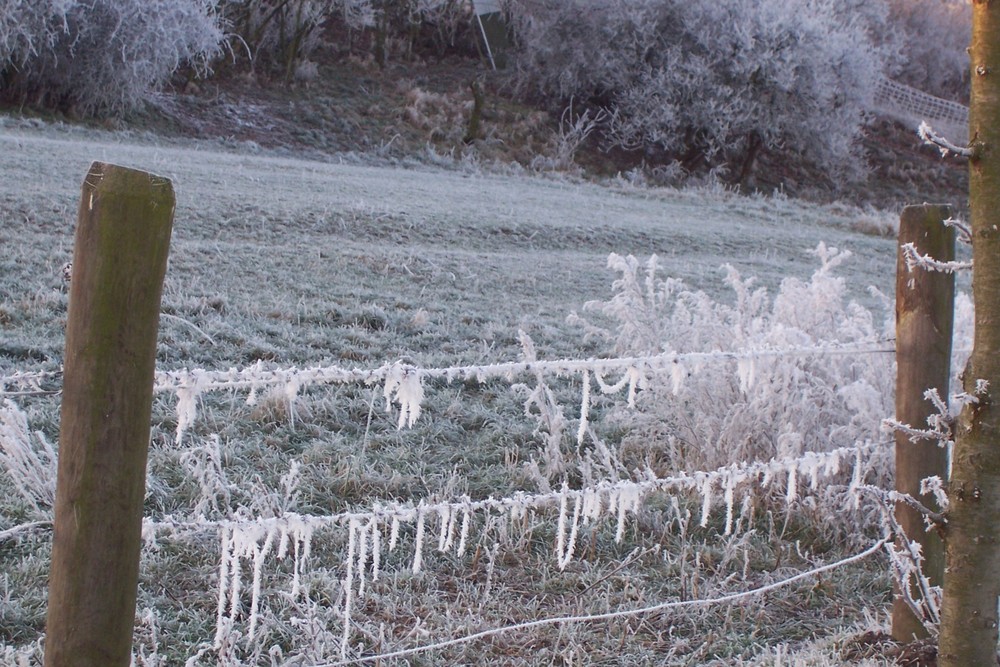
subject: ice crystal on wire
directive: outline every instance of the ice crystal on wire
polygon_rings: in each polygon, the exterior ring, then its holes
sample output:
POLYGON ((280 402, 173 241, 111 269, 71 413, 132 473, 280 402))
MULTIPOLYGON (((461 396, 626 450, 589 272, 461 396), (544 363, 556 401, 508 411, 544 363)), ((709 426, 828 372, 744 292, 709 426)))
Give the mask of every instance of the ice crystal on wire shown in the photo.
POLYGON ((398 429, 413 426, 420 414, 424 393, 419 370, 397 364, 392 369, 385 379, 384 392, 387 412, 391 410, 391 406, 394 401, 399 407, 398 429))

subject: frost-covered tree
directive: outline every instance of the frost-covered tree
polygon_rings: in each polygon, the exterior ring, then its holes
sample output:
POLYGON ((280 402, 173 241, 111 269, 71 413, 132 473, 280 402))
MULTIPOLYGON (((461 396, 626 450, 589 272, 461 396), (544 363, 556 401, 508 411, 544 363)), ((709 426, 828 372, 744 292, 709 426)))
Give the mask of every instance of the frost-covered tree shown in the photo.
POLYGON ((948 99, 965 100, 968 95, 968 55, 966 50, 969 43, 971 26, 971 3, 967 0, 891 0, 890 20, 899 32, 899 44, 903 57, 897 69, 890 73, 900 81, 928 93, 948 99))
POLYGON ((73 0, 1 0, 0 5, 0 96, 8 100, 88 114, 115 114, 134 108, 152 90, 166 82, 180 67, 187 65, 203 65, 219 51, 222 34, 216 18, 214 0, 92 0, 84 2, 73 0))
POLYGON ((554 3, 543 0, 516 0, 511 9, 520 46, 517 68, 521 92, 550 100, 559 107, 573 101, 605 108, 612 112, 605 136, 612 145, 641 150, 691 170, 724 166, 735 181, 746 179, 761 151, 786 151, 841 175, 861 173, 865 166, 857 144, 877 79, 896 59, 895 40, 889 39, 888 8, 884 1, 796 0, 576 0, 554 3))

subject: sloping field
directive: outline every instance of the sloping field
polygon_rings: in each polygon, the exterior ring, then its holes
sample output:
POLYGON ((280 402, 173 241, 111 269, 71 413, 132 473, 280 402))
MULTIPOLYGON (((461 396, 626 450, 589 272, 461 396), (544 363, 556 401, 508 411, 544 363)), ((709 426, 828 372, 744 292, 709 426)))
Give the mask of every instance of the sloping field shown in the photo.
MULTIPOLYGON (((424 368, 521 360, 520 330, 531 336, 540 358, 610 356, 611 344, 566 321, 588 301, 612 296, 608 254, 659 255, 661 271, 723 302, 732 301, 720 267, 728 263, 773 293, 785 277, 807 280, 819 264, 812 251, 820 241, 855 253, 844 270, 850 294, 881 313, 867 287, 890 291, 896 258, 892 239, 862 231, 884 227, 892 215, 778 199, 743 198, 718 190, 674 191, 476 171, 465 164, 450 168, 326 163, 102 133, 8 122, 0 125, 0 374, 59 369, 67 301, 61 267, 70 260, 79 184, 94 159, 144 169, 173 179, 179 202, 163 304, 159 361, 160 369, 336 365, 372 369, 398 360, 424 368)), ((844 539, 844 529, 809 522, 830 509, 812 501, 795 514, 773 498, 744 502, 735 533, 716 516, 699 528, 699 496, 680 493, 659 500, 616 538, 614 521, 582 527, 574 559, 555 508, 473 526, 465 554, 428 552, 422 569, 410 560, 424 530, 407 523, 399 536, 409 546, 383 561, 383 577, 356 596, 361 528, 314 538, 311 564, 289 593, 290 564, 266 562, 261 607, 219 606, 219 529, 163 535, 144 552, 136 641, 138 665, 324 664, 431 643, 513 623, 723 595, 856 554, 872 535, 844 539), (557 569, 552 542, 570 557, 557 569)), ((398 431, 395 405, 387 413, 382 384, 311 389, 292 405, 280 391, 247 406, 245 393, 201 397, 198 420, 178 444, 173 396, 156 399, 148 481, 147 518, 324 516, 390 502, 498 497, 584 483, 599 473, 641 477, 639 470, 615 462, 628 422, 596 427, 610 446, 605 469, 593 468, 600 457, 568 436, 562 456, 588 455, 556 475, 545 456, 544 415, 525 415, 526 388, 468 379, 430 387, 415 428, 398 431)), ((883 610, 890 591, 884 563, 870 560, 765 596, 766 602, 597 622, 557 624, 444 648, 381 664, 748 665, 779 647, 864 622, 869 609, 883 610)), ((43 627, 49 535, 35 530, 0 544, 0 661, 34 654, 43 627)), ((46 516, 0 467, 0 531, 46 516)), ((56 439, 58 397, 46 395, 15 398, 34 429, 56 439)), ((550 379, 575 433, 581 386, 550 379)), ((428 518, 428 543, 449 544, 448 527, 428 518)), ((594 400, 592 423, 614 412, 613 398, 594 400)))
MULTIPOLYGON (((203 299, 224 308, 232 317, 284 322, 278 337, 266 327, 237 328, 272 345, 280 360, 303 363, 306 359, 339 355, 337 344, 306 350, 294 334, 294 322, 335 312, 350 316, 366 308, 380 308, 391 321, 408 320, 417 309, 427 310, 417 341, 398 335, 393 347, 376 352, 376 358, 444 353, 465 360, 483 354, 481 343, 507 346, 521 326, 543 347, 569 353, 579 338, 562 327, 565 316, 588 300, 608 295, 612 274, 605 268, 608 253, 660 256, 664 273, 711 292, 720 291, 721 265, 728 263, 772 289, 786 276, 808 277, 817 264, 807 253, 819 242, 852 250, 851 285, 860 297, 869 284, 885 289, 891 284, 894 257, 891 240, 854 231, 872 223, 872 215, 846 207, 818 207, 780 199, 747 199, 716 191, 678 192, 423 168, 415 169, 329 164, 184 147, 132 144, 118 136, 10 128, 0 131, 0 230, 3 307, 48 297, 61 286, 60 266, 70 259, 79 185, 92 160, 109 161, 173 178, 178 204, 165 307, 188 317, 203 299)), ((15 309, 4 332, 6 344, 36 349, 47 357, 59 357, 58 324, 32 308, 15 309)), ((163 352, 172 365, 213 360, 217 366, 244 361, 221 348, 207 356, 172 348, 163 352)))

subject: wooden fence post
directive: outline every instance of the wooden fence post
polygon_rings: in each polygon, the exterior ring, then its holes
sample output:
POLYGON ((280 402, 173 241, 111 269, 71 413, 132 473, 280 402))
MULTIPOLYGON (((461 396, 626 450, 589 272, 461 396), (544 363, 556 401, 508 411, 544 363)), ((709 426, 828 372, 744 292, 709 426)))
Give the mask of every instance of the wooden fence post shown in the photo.
MULTIPOLYGON (((948 398, 954 310, 954 274, 907 267, 902 250, 904 244, 912 243, 918 252, 940 261, 954 261, 956 232, 942 222, 951 216, 948 206, 926 205, 905 207, 901 215, 898 241, 896 277, 896 345, 897 377, 895 407, 897 420, 919 429, 927 427, 927 417, 936 411, 924 395, 928 389, 936 389, 944 400, 948 398)), ((927 507, 940 511, 933 496, 920 494, 920 480, 935 475, 947 480, 947 451, 935 441, 921 440, 913 441, 905 434, 897 432, 895 439, 896 490, 919 499, 927 507)), ((924 557, 923 572, 933 585, 942 586, 944 569, 944 550, 942 540, 937 533, 926 531, 923 516, 913 508, 897 502, 895 515, 907 539, 920 543, 924 557)), ((896 641, 906 642, 927 636, 926 630, 902 600, 896 598, 892 612, 892 636, 896 641)))
POLYGON ((141 171, 95 162, 83 183, 75 241, 67 325, 55 509, 44 663, 46 667, 127 667, 130 662, 140 556, 142 519, 160 302, 167 261, 175 201, 171 181, 141 171))

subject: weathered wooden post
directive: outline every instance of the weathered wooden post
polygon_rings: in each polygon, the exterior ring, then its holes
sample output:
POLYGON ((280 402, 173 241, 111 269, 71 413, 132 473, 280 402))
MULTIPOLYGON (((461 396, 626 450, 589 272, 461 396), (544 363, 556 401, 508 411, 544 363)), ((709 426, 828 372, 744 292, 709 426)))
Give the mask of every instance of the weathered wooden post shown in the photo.
POLYGON ((48 667, 126 667, 130 662, 140 556, 142 519, 160 302, 167 261, 175 201, 171 181, 141 171, 95 162, 84 181, 76 231, 66 337, 53 544, 50 576, 44 665, 48 667))
MULTIPOLYGON (((896 348, 897 374, 895 406, 896 420, 919 429, 927 427, 927 419, 935 409, 925 397, 927 389, 936 389, 944 400, 948 398, 954 310, 954 274, 907 267, 902 247, 912 242, 917 252, 940 261, 953 261, 955 253, 955 231, 942 222, 951 216, 948 206, 926 205, 905 207, 901 215, 898 241, 896 277, 896 348)), ((923 440, 912 441, 908 435, 897 431, 895 451, 896 490, 918 499, 928 508, 940 511, 932 495, 920 495, 921 479, 935 475, 947 479, 947 451, 935 441, 923 440)), ((897 502, 895 515, 907 539, 920 543, 924 558, 923 571, 932 585, 940 586, 943 582, 944 564, 944 546, 938 533, 926 532, 924 518, 915 508, 897 502)), ((903 601, 896 599, 892 610, 892 635, 895 640, 905 642, 928 636, 926 630, 903 601)))

